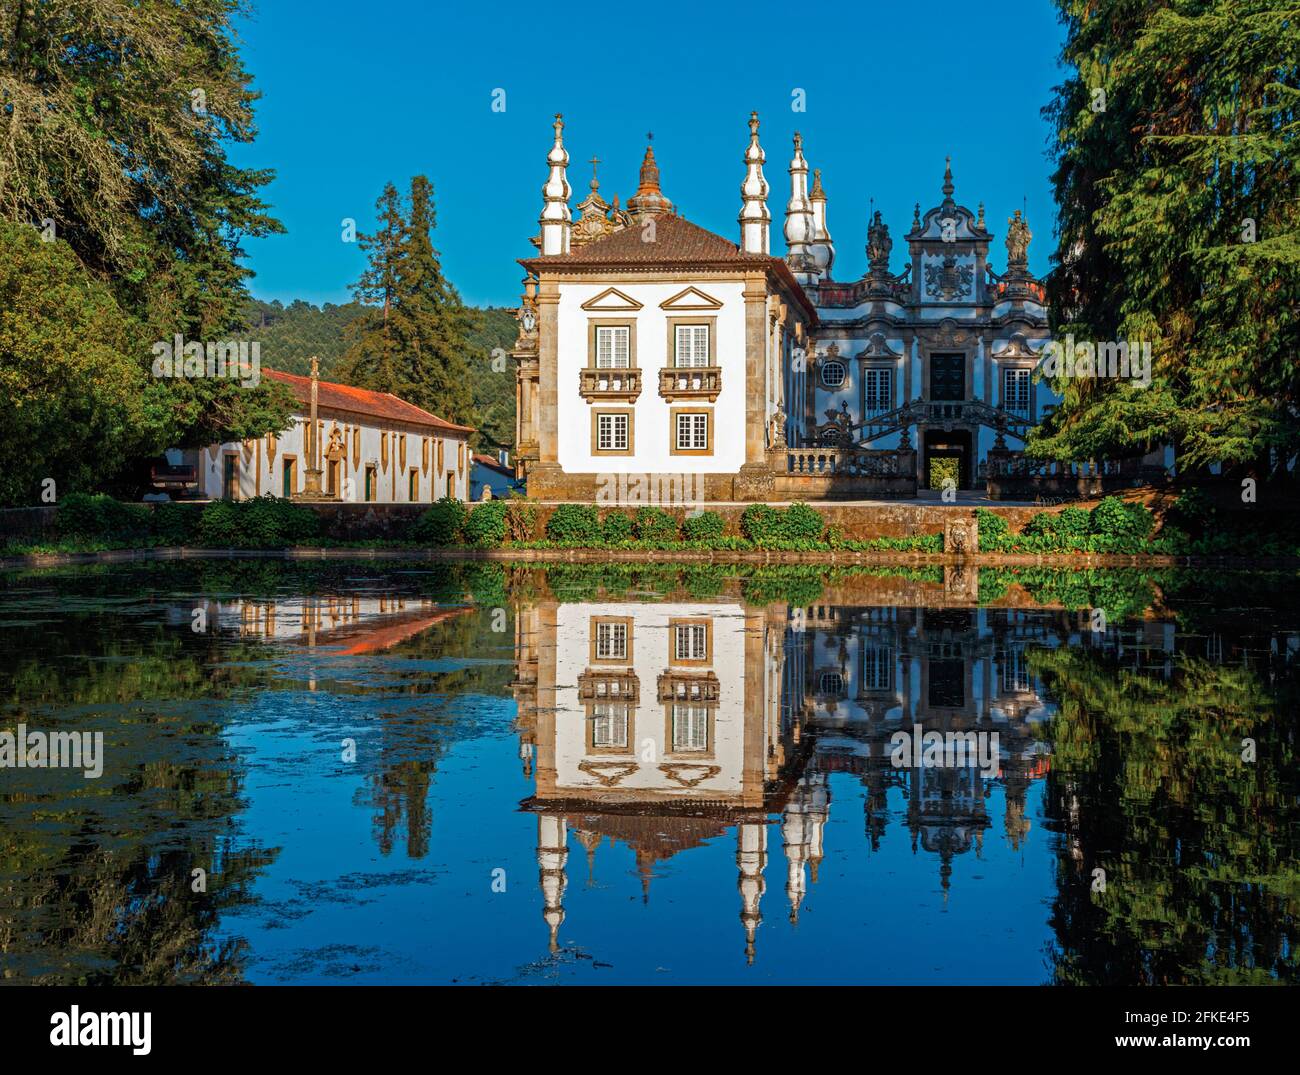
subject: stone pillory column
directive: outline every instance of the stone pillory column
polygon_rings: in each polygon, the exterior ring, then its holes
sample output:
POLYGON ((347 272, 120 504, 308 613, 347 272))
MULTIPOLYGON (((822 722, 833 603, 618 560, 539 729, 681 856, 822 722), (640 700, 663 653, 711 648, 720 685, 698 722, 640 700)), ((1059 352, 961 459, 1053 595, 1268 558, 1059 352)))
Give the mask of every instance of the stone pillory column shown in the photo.
POLYGON ((304 448, 308 457, 304 485, 300 498, 306 500, 322 500, 326 499, 321 483, 320 451, 318 429, 318 394, 319 364, 317 356, 313 356, 311 362, 311 370, 309 418, 304 448))

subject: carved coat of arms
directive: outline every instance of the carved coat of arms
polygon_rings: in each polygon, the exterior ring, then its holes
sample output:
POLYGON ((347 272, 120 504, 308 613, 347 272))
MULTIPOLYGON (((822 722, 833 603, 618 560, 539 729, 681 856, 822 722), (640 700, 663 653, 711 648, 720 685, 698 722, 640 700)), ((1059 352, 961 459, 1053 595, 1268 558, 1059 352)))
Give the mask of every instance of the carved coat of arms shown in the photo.
POLYGON ((931 295, 940 295, 945 302, 967 297, 971 294, 973 282, 973 268, 969 265, 958 265, 955 255, 946 255, 941 266, 933 264, 925 266, 925 278, 927 290, 931 295))

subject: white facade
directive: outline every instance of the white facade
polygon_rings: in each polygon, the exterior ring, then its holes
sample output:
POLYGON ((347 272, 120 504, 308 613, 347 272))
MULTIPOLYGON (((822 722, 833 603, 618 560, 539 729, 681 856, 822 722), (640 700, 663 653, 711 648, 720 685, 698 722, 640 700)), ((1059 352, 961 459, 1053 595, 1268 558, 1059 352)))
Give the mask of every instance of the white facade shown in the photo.
MULTIPOLYGON (((322 400, 349 402, 356 410, 330 405, 318 406, 317 434, 320 446, 321 487, 328 499, 346 503, 430 503, 443 497, 468 498, 471 455, 468 439, 471 429, 443 421, 392 396, 319 381, 322 400), (364 412, 361 408, 404 415, 396 419, 364 412)), ((303 494, 310 462, 307 412, 294 415, 291 427, 277 435, 212 445, 198 454, 199 491, 207 498, 245 499, 265 495, 293 497, 303 494)), ((266 375, 289 385, 301 399, 310 380, 263 370, 266 375)))

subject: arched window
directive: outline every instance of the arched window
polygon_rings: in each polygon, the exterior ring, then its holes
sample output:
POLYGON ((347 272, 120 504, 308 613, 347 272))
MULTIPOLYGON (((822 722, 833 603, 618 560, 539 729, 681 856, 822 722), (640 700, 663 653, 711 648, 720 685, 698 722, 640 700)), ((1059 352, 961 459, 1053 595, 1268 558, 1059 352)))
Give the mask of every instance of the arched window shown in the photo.
POLYGON ((835 360, 830 360, 822 363, 820 373, 823 386, 829 389, 839 389, 844 385, 846 378, 846 368, 842 362, 835 360))

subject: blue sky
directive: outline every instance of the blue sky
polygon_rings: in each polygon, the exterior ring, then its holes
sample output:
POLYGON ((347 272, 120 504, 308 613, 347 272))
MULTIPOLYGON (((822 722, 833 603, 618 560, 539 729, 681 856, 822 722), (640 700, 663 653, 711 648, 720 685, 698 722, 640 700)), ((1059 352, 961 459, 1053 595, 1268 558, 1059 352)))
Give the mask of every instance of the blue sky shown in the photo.
POLYGON ((447 5, 420 0, 252 0, 252 15, 238 23, 246 64, 260 92, 257 141, 232 151, 235 162, 277 171, 265 194, 289 234, 247 241, 254 296, 266 299, 346 302, 364 261, 359 246, 341 241, 343 217, 370 231, 377 196, 388 179, 403 188, 420 172, 434 182, 439 220, 434 240, 449 276, 469 303, 516 305, 522 273, 514 259, 532 253, 554 112, 564 112, 574 206, 586 194, 595 153, 604 197, 633 194, 647 131, 652 131, 664 192, 689 219, 735 241, 749 111, 760 111, 775 253, 780 253, 792 133, 800 130, 810 165, 822 168, 830 230, 837 249, 835 279, 861 277, 871 198, 895 236, 893 268, 901 270, 913 203, 938 204, 945 154, 952 154, 957 200, 973 209, 982 199, 994 234, 994 266, 1004 268, 1005 219, 1024 203, 1034 235, 1030 268, 1043 273, 1054 241, 1046 126, 1039 113, 1062 74, 1056 64, 1063 32, 1047 0, 1013 0, 979 7, 950 0, 905 4, 658 3, 652 8, 489 2, 447 5), (806 92, 806 112, 791 111, 793 89, 806 92), (505 112, 490 109, 496 88, 506 90, 505 112))

